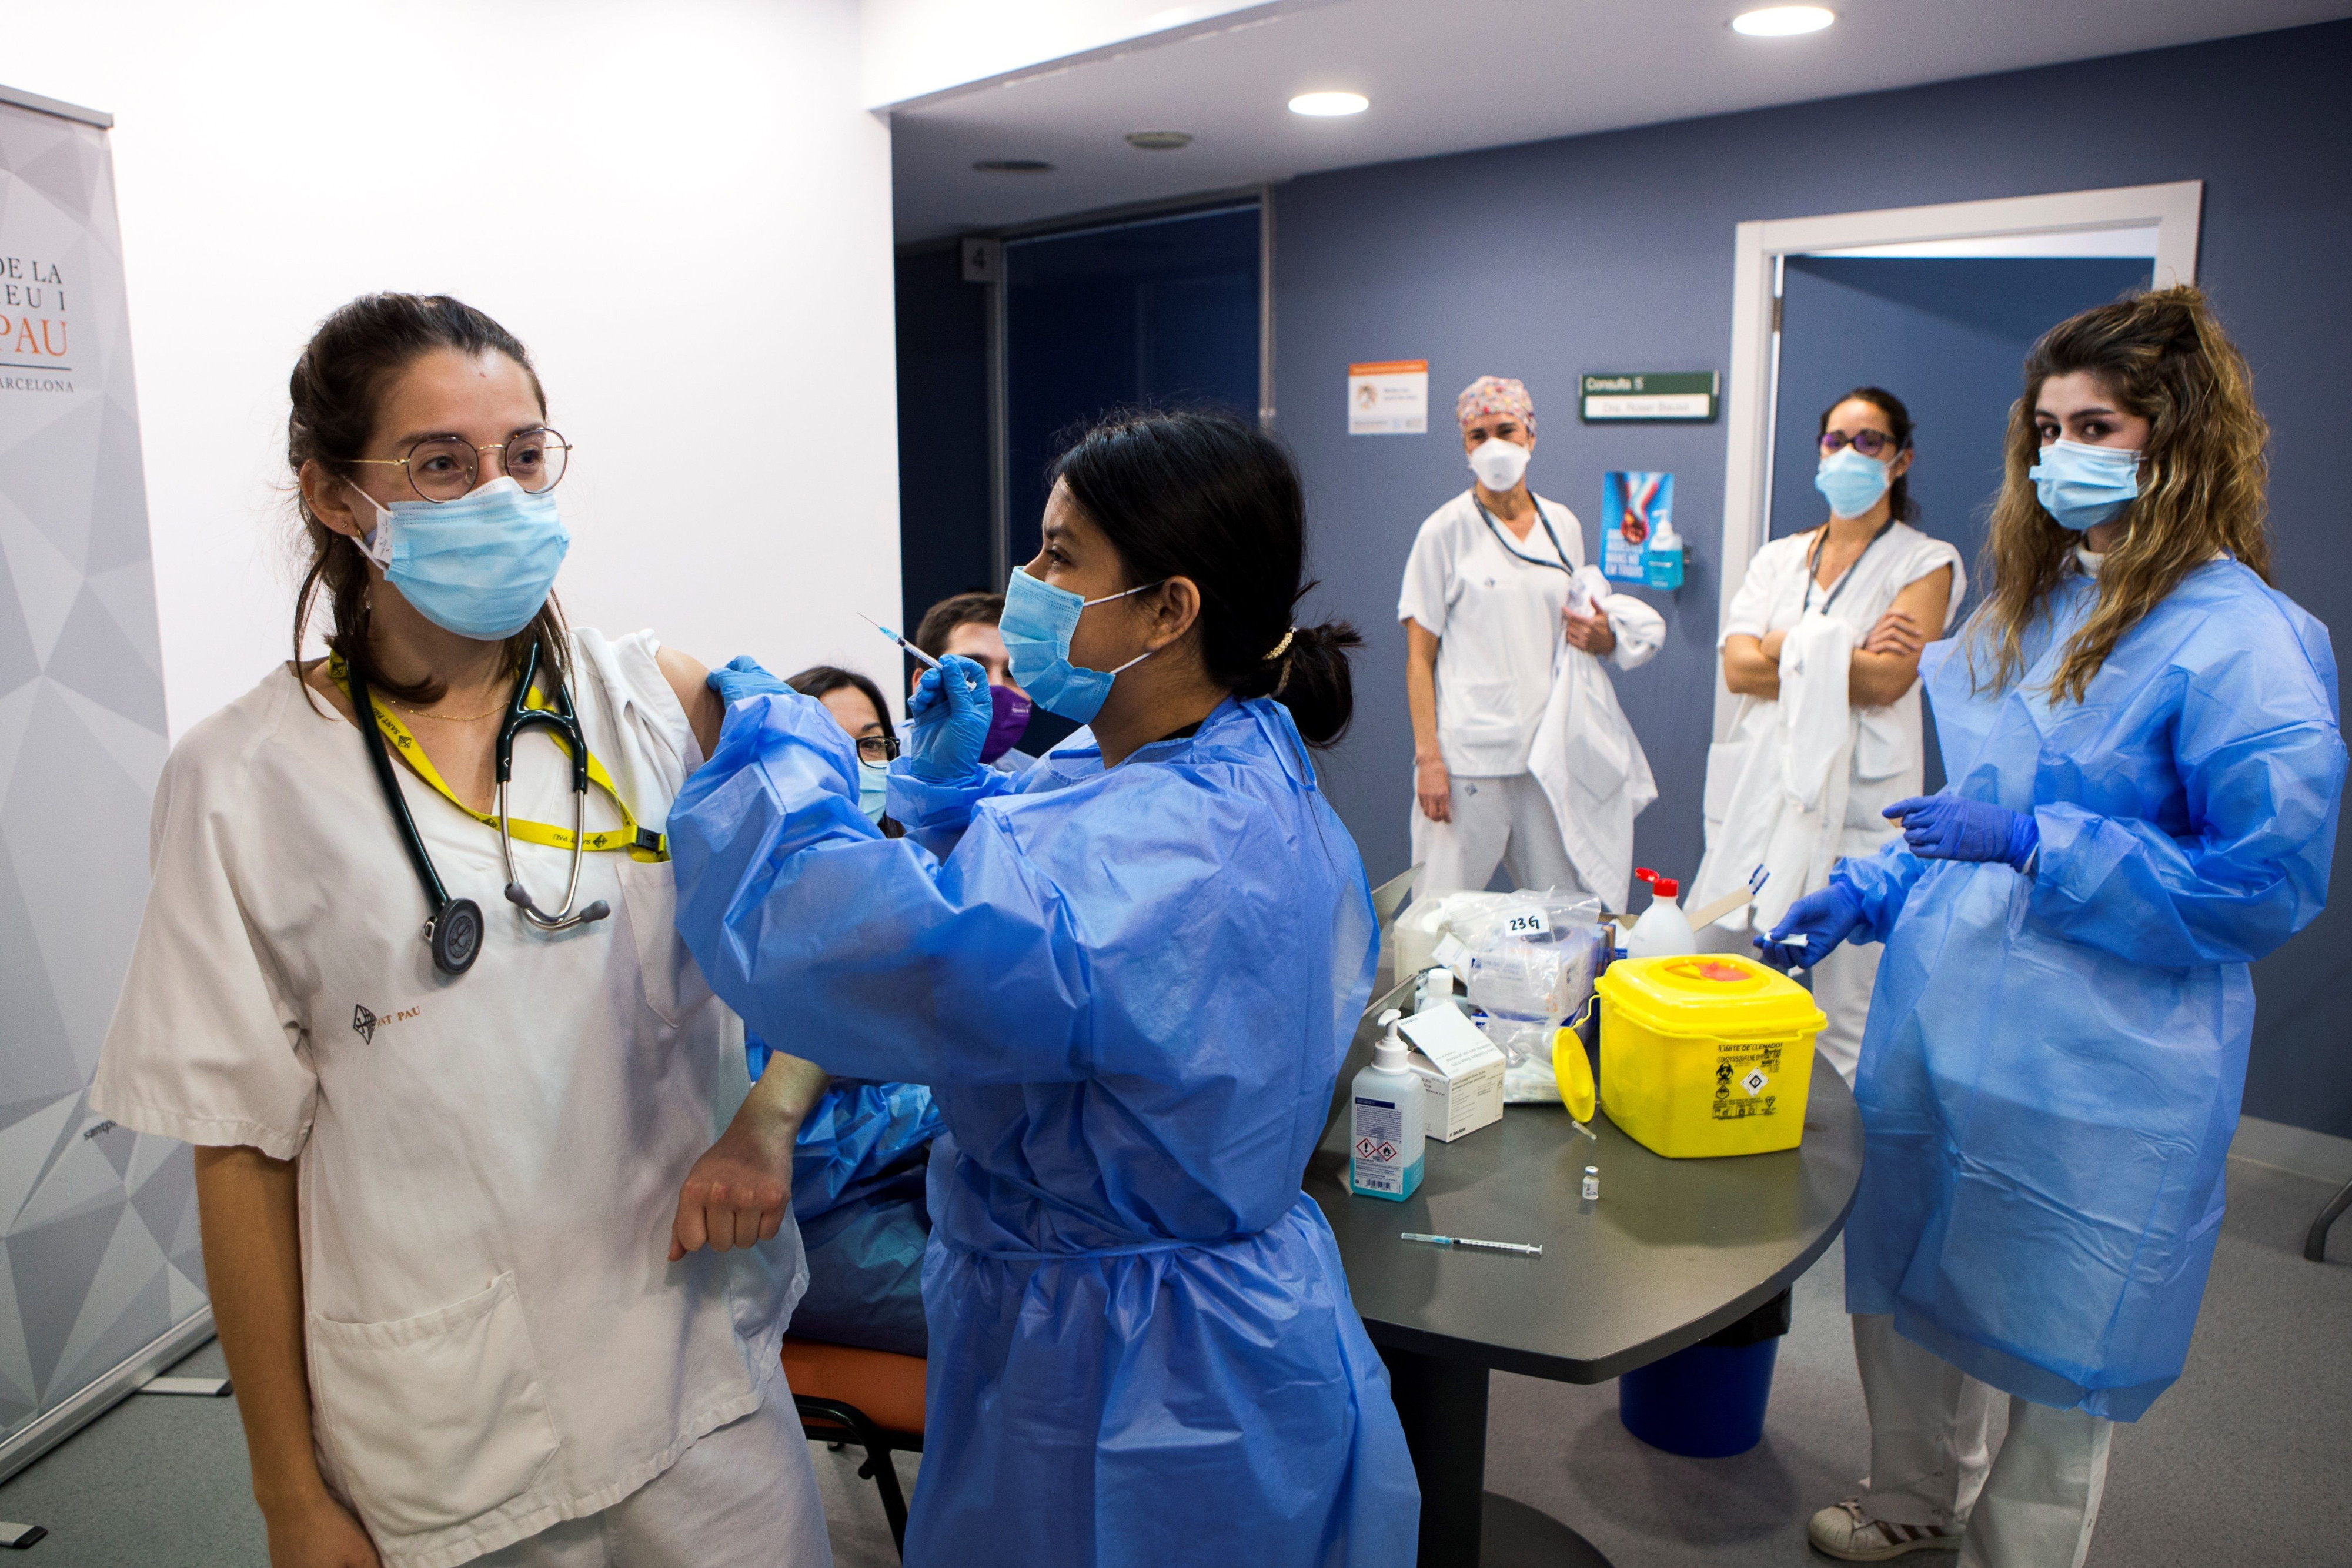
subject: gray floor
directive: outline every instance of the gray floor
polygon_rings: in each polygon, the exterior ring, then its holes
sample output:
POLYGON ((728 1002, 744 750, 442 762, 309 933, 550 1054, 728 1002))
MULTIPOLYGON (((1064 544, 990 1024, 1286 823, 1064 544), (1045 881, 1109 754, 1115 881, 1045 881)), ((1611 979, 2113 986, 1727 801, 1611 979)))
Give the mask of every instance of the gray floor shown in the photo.
MULTIPOLYGON (((2117 1434, 2106 1502, 2088 1568, 2157 1568, 2260 1562, 2271 1568, 2352 1562, 2352 1238, 2348 1218, 2325 1266, 2300 1258, 2302 1234, 2329 1189, 2316 1182, 2232 1159, 2231 1210, 2186 1376, 2144 1420, 2117 1434)), ((1847 1493, 1866 1466, 1866 1426, 1841 1308, 1842 1275, 1836 1248, 1799 1286, 1795 1327, 1781 1351, 1765 1443, 1729 1460, 1685 1460, 1643 1447, 1616 1422, 1614 1385, 1578 1387, 1496 1374, 1489 1435, 1489 1488, 1573 1525, 1622 1568, 1821 1563, 1802 1543, 1805 1515, 1847 1493)), ((233 1402, 142 1396, 127 1402, 0 1489, 0 1520, 42 1523, 51 1533, 21 1558, 28 1568, 209 1568, 266 1562, 233 1402)), ((839 1568, 878 1568, 896 1562, 870 1484, 856 1479, 856 1454, 812 1448, 839 1568)), ((177 1369, 188 1374, 223 1371, 217 1346, 206 1346, 177 1369)))

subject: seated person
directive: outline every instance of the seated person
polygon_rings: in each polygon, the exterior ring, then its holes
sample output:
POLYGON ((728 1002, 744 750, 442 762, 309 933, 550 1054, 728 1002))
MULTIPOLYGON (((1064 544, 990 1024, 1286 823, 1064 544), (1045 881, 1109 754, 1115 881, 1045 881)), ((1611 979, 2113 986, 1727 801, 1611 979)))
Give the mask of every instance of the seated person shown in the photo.
MULTIPOLYGON (((793 1162, 792 1202, 808 1260, 810 1281, 789 1326, 795 1337, 923 1356, 928 1346, 919 1281, 930 1226, 925 1190, 929 1145, 942 1126, 929 1090, 920 1085, 835 1079, 801 1124, 793 1162)), ((881 777, 898 747, 878 688, 861 674, 819 665, 790 677, 788 685, 818 700, 858 745, 862 806, 891 837, 897 825, 881 817, 881 777)), ((747 1031, 747 1055, 754 1081, 765 1065, 771 1048, 747 1031)))
MULTIPOLYGON (((953 653, 970 658, 985 669, 1001 727, 993 728, 981 760, 1000 771, 1024 772, 1050 745, 1076 727, 1049 715, 1032 716, 1028 696, 1010 675, 1009 656, 999 628, 1005 600, 1001 592, 974 591, 961 592, 938 601, 924 614, 913 636, 914 644, 935 660, 953 653)), ((909 695, 925 670, 919 663, 909 674, 909 695)))
POLYGON ((802 695, 816 698, 856 745, 858 754, 860 810, 890 838, 901 837, 901 829, 884 816, 884 793, 889 762, 900 753, 902 738, 893 730, 880 688, 867 676, 841 667, 822 664, 805 669, 788 678, 787 685, 802 695))

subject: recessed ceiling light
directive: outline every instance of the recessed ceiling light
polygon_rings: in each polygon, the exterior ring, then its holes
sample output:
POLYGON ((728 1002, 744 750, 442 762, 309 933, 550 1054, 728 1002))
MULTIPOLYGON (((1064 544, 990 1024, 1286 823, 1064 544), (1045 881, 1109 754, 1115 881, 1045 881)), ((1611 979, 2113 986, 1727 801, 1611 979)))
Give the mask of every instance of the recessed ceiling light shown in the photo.
POLYGON ((1191 133, 1175 131, 1139 131, 1127 135, 1125 139, 1129 144, 1140 150, 1154 151, 1170 151, 1181 149, 1188 145, 1193 139, 1191 133))
POLYGON ((1299 95, 1289 100, 1288 107, 1292 112, 1309 117, 1338 117, 1361 113, 1369 108, 1369 100, 1363 95, 1343 91, 1318 91, 1299 95))
POLYGON ((1049 162, 1034 159, 1010 158, 976 161, 971 167, 977 172, 993 173, 1037 174, 1053 172, 1056 166, 1049 162))
POLYGON ((1738 16, 1729 23, 1733 29, 1744 35, 1759 37, 1787 37, 1814 32, 1829 27, 1836 20, 1836 14, 1829 8, 1816 5, 1780 5, 1749 11, 1738 16))

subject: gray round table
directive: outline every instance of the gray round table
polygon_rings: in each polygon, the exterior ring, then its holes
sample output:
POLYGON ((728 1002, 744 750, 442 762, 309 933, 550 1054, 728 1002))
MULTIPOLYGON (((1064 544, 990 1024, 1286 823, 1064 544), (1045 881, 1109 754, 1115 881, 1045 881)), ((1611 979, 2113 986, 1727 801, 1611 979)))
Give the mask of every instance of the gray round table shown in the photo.
POLYGON ((1816 1057, 1801 1147, 1778 1154, 1675 1161, 1654 1155, 1597 1114, 1588 1141, 1558 1107, 1511 1106, 1499 1123, 1449 1144, 1428 1142, 1423 1186, 1404 1203, 1353 1197, 1349 1190, 1345 1090, 1380 1031, 1372 1020, 1406 994, 1402 986, 1368 1009, 1339 1080, 1333 1117, 1304 1182, 1335 1231, 1355 1305, 1386 1364, 1422 1487, 1421 1563, 1546 1562, 1553 1568, 1606 1561, 1565 1526, 1483 1490, 1488 1375, 1493 1368, 1585 1385, 1611 1379, 1707 1338, 1787 1290, 1836 1237, 1853 1201, 1863 1160, 1862 1128, 1850 1089, 1816 1057), (1543 1244, 1541 1258, 1445 1249, 1398 1239, 1406 1230, 1543 1244), (1579 1197, 1585 1166, 1600 1167, 1598 1201, 1579 1197))

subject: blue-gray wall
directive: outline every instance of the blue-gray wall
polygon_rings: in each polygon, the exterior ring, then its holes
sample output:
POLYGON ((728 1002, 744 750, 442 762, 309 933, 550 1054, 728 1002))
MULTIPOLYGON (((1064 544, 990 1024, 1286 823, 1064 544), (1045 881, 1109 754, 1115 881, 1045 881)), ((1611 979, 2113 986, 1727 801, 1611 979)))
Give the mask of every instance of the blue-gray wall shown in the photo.
MULTIPOLYGON (((1696 547, 1687 586, 1659 601, 1671 627, 1664 653, 1617 685, 1658 777, 1661 796, 1637 825, 1641 861, 1687 875, 1700 854, 1699 802, 1716 674, 1713 651, 1724 455, 1722 426, 1580 427, 1570 393, 1580 371, 1728 368, 1734 225, 1742 220, 2195 179, 2206 182, 2200 277, 2250 360, 2274 435, 2273 496, 2279 581, 2332 627, 2352 627, 2352 559, 2342 543, 2345 368, 2352 362, 2352 311, 2343 285, 2352 242, 2352 26, 2339 23, 2206 45, 1703 120, 1302 178, 1279 188, 1276 214, 1278 428, 1298 454, 1310 487, 1319 590, 1310 610, 1353 618, 1370 641, 1358 668, 1359 724, 1326 767, 1327 781, 1377 881, 1406 865, 1411 754, 1395 593, 1414 528, 1466 478, 1449 423, 1452 393, 1484 371, 1522 376, 1538 400, 1540 440, 1530 480, 1591 524, 1605 468, 1675 471, 1676 525, 1696 547), (1349 361, 1426 357, 1431 362, 1433 434, 1351 439, 1344 433, 1344 373, 1349 361)), ((2352 976, 2352 916, 2339 907, 2256 970, 2260 1009, 2247 1112, 2352 1136, 2352 1054, 2328 1002, 2352 976)))

